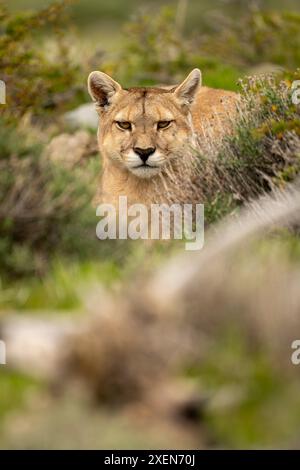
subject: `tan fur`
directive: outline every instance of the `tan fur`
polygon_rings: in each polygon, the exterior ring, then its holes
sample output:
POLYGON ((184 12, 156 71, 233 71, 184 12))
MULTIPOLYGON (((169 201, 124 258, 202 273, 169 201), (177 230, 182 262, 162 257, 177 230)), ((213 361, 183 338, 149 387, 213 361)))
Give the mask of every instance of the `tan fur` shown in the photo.
POLYGON ((214 89, 206 87, 201 87, 197 93, 195 100, 191 108, 192 119, 195 130, 200 137, 203 135, 203 126, 210 126, 215 136, 220 139, 225 132, 230 132, 232 124, 229 117, 233 118, 236 111, 236 106, 239 95, 236 93, 219 89, 214 89))
POLYGON ((108 76, 100 72, 93 72, 89 78, 89 91, 96 104, 100 118, 98 137, 99 146, 103 161, 103 169, 101 182, 95 203, 104 202, 114 204, 117 208, 119 195, 127 195, 129 204, 142 203, 148 206, 152 203, 172 202, 185 203, 185 188, 191 187, 193 183, 197 144, 203 137, 205 130, 209 125, 217 140, 230 128, 228 115, 233 115, 238 95, 232 92, 200 87, 201 77, 200 71, 195 69, 181 85, 171 88, 133 88, 125 90, 108 76), (155 154, 146 161, 159 166, 155 168, 148 167, 137 168, 137 156, 134 151, 135 147, 142 148, 156 148, 155 154), (115 121, 124 121, 132 123, 132 130, 121 130, 115 121), (157 121, 172 121, 168 128, 157 130, 157 121))

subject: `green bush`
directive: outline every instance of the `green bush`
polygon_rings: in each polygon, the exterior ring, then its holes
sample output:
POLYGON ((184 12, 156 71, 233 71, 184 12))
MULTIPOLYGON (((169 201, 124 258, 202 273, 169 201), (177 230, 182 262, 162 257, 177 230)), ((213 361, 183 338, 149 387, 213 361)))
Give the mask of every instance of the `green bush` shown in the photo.
POLYGON ((0 267, 8 273, 20 274, 36 272, 43 272, 48 260, 57 252, 64 254, 80 253, 84 255, 86 249, 90 249, 91 242, 94 238, 96 220, 91 204, 93 193, 93 178, 98 172, 97 162, 91 161, 88 167, 74 169, 71 171, 51 162, 42 154, 40 145, 33 146, 27 145, 25 135, 12 125, 4 124, 1 119, 0 198, 0 267))
POLYGON ((68 170, 57 164, 52 163, 44 154, 45 145, 53 133, 47 126, 67 108, 75 105, 78 99, 83 95, 84 85, 77 86, 82 79, 79 68, 70 60, 65 41, 68 2, 55 2, 46 8, 33 13, 10 13, 1 2, 0 9, 0 78, 6 82, 7 96, 7 103, 1 107, 0 128, 0 255, 1 275, 10 276, 23 276, 27 274, 44 274, 54 256, 69 256, 79 258, 95 252, 95 232, 96 218, 91 205, 94 187, 93 182, 98 170, 97 161, 92 161, 83 168, 68 170), (47 33, 47 39, 54 40, 56 53, 50 57, 42 45, 43 33, 47 33))
POLYGON ((125 25, 119 52, 109 60, 103 59, 101 67, 104 71, 115 76, 127 86, 142 85, 151 85, 159 83, 172 84, 182 79, 187 72, 196 66, 203 70, 204 85, 236 90, 238 78, 244 75, 250 67, 265 64, 277 65, 294 69, 300 64, 300 17, 299 13, 274 11, 268 10, 264 11, 250 7, 246 7, 238 22, 225 14, 220 14, 216 17, 199 23, 198 28, 185 33, 178 27, 175 8, 163 7, 157 14, 152 12, 137 14, 131 21, 125 25))
POLYGON ((268 63, 275 64, 290 68, 295 68, 299 66, 300 60, 300 14, 296 12, 264 10, 253 8, 247 8, 245 5, 244 13, 240 17, 238 21, 220 15, 214 22, 213 30, 210 34, 203 38, 199 37, 202 46, 202 50, 207 53, 241 67, 247 67, 263 63, 268 63), (214 27, 217 21, 218 28, 214 27))
POLYGON ((198 67, 203 70, 205 85, 233 89, 237 89, 237 81, 240 76, 240 72, 238 68, 225 63, 202 51, 197 41, 190 35, 185 36, 176 24, 176 13, 174 9, 169 7, 164 7, 156 14, 147 13, 137 14, 130 22, 125 25, 119 53, 102 63, 102 70, 116 77, 127 86, 162 84, 173 84, 183 79, 189 70, 198 67))
POLYGON ((273 77, 259 78, 250 78, 242 82, 242 99, 238 109, 237 120, 233 133, 225 138, 213 156, 204 150, 199 157, 199 173, 198 178, 201 183, 203 200, 207 205, 207 219, 213 221, 223 216, 241 204, 257 197, 263 193, 277 187, 283 188, 300 173, 300 116, 299 107, 292 103, 291 94, 291 84, 293 80, 299 79, 299 71, 292 74, 284 74, 278 78, 273 77))
POLYGON ((2 110, 6 116, 17 119, 29 112, 36 118, 44 120, 53 110, 60 111, 74 104, 83 94, 83 85, 79 86, 80 81, 79 68, 70 60, 64 32, 66 28, 66 2, 55 2, 46 8, 34 13, 10 13, 1 2, 0 7, 0 78, 6 83, 7 93, 7 104, 2 110), (41 32, 47 32, 48 37, 55 38, 56 54, 52 59, 41 47, 41 32))

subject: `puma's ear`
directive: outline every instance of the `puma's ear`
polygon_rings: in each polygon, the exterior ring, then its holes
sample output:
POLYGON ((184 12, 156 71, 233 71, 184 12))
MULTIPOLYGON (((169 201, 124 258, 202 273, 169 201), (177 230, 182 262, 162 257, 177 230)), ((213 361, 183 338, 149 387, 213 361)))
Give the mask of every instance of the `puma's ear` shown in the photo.
POLYGON ((93 71, 95 72, 91 72, 88 78, 88 89, 89 93, 92 98, 100 107, 104 107, 110 104, 113 97, 116 93, 122 89, 120 84, 119 84, 106 74, 98 71, 93 71))
POLYGON ((201 71, 197 68, 192 70, 192 71, 188 76, 174 91, 175 94, 182 104, 188 105, 192 104, 198 89, 201 85, 202 80, 201 75, 201 71))

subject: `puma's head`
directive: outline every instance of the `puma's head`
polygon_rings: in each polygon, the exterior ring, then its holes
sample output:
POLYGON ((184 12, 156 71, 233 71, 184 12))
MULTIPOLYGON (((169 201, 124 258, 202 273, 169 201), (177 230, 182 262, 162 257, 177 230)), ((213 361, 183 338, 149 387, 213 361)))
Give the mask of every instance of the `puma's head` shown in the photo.
POLYGON ((111 161, 140 178, 147 178, 152 177, 160 172, 175 159, 182 157, 192 142, 193 132, 190 108, 201 82, 201 71, 195 68, 181 84, 170 89, 162 88, 135 88, 125 89, 105 73, 95 71, 90 74, 88 80, 88 90, 96 105, 100 118, 99 135, 99 143, 101 152, 111 161))

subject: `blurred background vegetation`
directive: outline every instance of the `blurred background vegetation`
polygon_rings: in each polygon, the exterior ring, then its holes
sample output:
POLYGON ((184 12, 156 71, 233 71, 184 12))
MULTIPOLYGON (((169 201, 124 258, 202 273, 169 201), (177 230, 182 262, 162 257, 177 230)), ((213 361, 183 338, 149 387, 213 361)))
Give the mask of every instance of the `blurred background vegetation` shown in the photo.
MULTIPOLYGON (((300 50, 300 6, 298 0, 255 0, 246 2, 237 0, 120 1, 84 0, 56 2, 37 0, 13 0, 9 2, 0 1, 0 77, 7 85, 7 105, 0 105, 0 313, 3 320, 11 315, 62 316, 85 315, 86 309, 83 293, 99 282, 113 292, 158 266, 174 252, 182 250, 181 243, 150 247, 128 242, 98 242, 95 237, 96 216, 91 202, 94 194, 101 163, 97 153, 95 130, 89 126, 74 126, 65 118, 66 113, 89 101, 86 89, 86 78, 91 70, 98 69, 112 75, 125 86, 178 82, 194 67, 201 68, 205 85, 238 91, 246 95, 250 107, 253 97, 260 98, 255 112, 240 122, 235 134, 220 152, 220 165, 212 169, 217 178, 209 180, 212 168, 207 155, 201 155, 201 170, 206 189, 203 194, 208 224, 212 224, 238 209, 245 202, 276 186, 284 187, 298 175, 300 167, 298 147, 300 132, 299 111, 287 98, 292 81, 299 78, 300 50), (246 79, 261 74, 276 73, 271 81, 246 79), (67 159, 74 154, 74 145, 78 154, 76 162, 67 159), (260 179, 258 173, 269 177, 260 179)), ((216 349, 210 344, 203 362, 177 373, 194 382, 204 391, 242 384, 246 397, 227 409, 212 408, 199 418, 199 444, 230 447, 292 445, 293 432, 299 424, 300 406, 297 391, 298 381, 295 377, 285 386, 280 379, 281 373, 263 349, 253 352, 242 332, 230 329, 220 336, 214 331, 216 349), (218 365, 214 360, 216 356, 223 358, 218 365), (284 401, 285 411, 278 411, 284 401), (241 363, 242 375, 236 370, 241 363)), ((60 426, 71 433, 65 446, 81 447, 176 446, 185 436, 171 432, 169 440, 153 431, 140 438, 140 431, 123 417, 110 416, 100 407, 99 420, 91 421, 91 409, 82 401, 77 408, 77 394, 68 404, 64 398, 54 399, 46 381, 10 369, 0 368, 0 446, 18 447, 58 446, 51 414, 61 421, 60 426), (73 435, 68 422, 89 424, 89 435, 100 435, 88 441, 81 430, 73 435), (36 424, 32 404, 36 399, 46 422, 36 424), (25 434, 21 432, 24 420, 31 423, 25 434), (50 436, 40 439, 39 425, 50 436), (110 422, 108 438, 100 433, 110 422)), ((297 237, 284 233, 279 240, 288 254, 292 251, 293 262, 299 260, 300 243, 297 237)), ((184 445, 198 445, 194 439, 184 445)))

